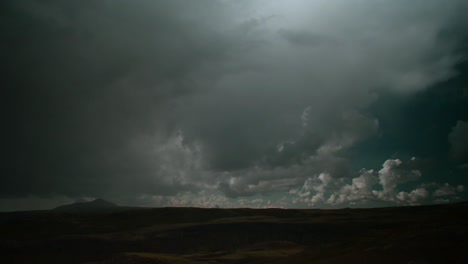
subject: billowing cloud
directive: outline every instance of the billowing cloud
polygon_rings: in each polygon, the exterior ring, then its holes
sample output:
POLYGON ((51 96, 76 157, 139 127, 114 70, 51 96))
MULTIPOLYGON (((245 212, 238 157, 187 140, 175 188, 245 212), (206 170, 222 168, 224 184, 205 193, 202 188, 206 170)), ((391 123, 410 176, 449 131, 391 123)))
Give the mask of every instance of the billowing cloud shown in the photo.
POLYGON ((424 188, 418 188, 409 192, 400 192, 397 197, 398 200, 404 203, 415 204, 419 204, 419 202, 423 201, 429 197, 429 192, 424 188))
MULTIPOLYGON (((382 196, 391 195, 395 192, 396 187, 400 184, 410 181, 414 181, 421 177, 421 173, 419 170, 412 168, 408 168, 410 165, 405 165, 399 158, 394 160, 388 160, 383 164, 383 168, 379 172, 379 176, 380 184, 382 185, 383 191, 378 194, 382 196)), ((414 161, 415 159, 410 160, 414 161)))
POLYGON ((438 197, 447 196, 451 196, 455 195, 464 191, 464 185, 452 186, 447 183, 445 183, 445 184, 436 189, 433 195, 438 197))
POLYGON ((362 169, 356 177, 333 179, 327 174, 321 174, 306 180, 302 188, 296 189, 289 193, 296 195, 295 204, 303 203, 314 206, 327 205, 344 205, 365 204, 371 202, 389 202, 399 204, 407 204, 411 205, 425 203, 431 201, 431 195, 436 199, 440 196, 446 196, 449 201, 458 199, 458 195, 464 191, 464 186, 460 185, 455 187, 447 183, 442 185, 437 183, 424 184, 420 184, 413 190, 405 191, 404 183, 415 182, 422 177, 421 171, 417 169, 417 165, 421 164, 416 158, 404 162, 399 159, 390 159, 385 161, 379 171, 362 169))

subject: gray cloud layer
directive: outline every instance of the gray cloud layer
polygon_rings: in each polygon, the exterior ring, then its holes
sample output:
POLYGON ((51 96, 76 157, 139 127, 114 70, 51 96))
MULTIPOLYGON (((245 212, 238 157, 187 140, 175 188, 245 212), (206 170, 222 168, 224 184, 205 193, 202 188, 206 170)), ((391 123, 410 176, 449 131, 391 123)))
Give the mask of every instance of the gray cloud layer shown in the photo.
POLYGON ((458 160, 465 160, 465 162, 468 158, 468 122, 460 121, 458 121, 456 125, 453 128, 450 134, 449 135, 449 141, 451 145, 451 151, 454 158, 458 160))
MULTIPOLYGON (((193 191, 219 192, 230 198, 289 191, 303 185, 304 181, 325 175, 338 184, 345 179, 354 179, 350 188, 367 197, 372 191, 367 187, 358 187, 376 179, 361 175, 353 166, 349 150, 369 138, 379 136, 379 122, 367 108, 378 101, 382 90, 411 95, 456 75, 455 66, 464 55, 457 52, 458 36, 450 33, 454 24, 466 29, 467 22, 461 11, 468 6, 462 1, 356 1, 217 1, 213 0, 177 1, 108 1, 67 3, 59 1, 7 1, 1 4, 2 53, 6 91, 4 98, 10 129, 3 138, 9 138, 5 152, 8 173, 1 177, 0 195, 7 197, 31 195, 97 196, 122 197, 142 195, 164 196, 193 191)), ((395 188, 402 180, 392 172, 391 160, 378 175, 383 191, 375 195, 395 200, 395 188)), ((401 199, 410 200, 424 195, 418 190, 400 195, 401 199)), ((417 177, 417 167, 403 177, 417 177)))

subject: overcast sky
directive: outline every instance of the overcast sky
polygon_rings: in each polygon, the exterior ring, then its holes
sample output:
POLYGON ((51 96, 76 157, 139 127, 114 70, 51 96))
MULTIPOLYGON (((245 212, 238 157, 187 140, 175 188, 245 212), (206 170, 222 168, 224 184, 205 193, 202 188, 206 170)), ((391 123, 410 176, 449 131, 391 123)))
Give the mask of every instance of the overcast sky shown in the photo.
POLYGON ((468 3, 463 0, 387 0, 243 0, 239 1, 217 0, 109 0, 105 1, 11 0, 0 2, 0 52, 2 97, 2 172, 0 176, 0 211, 51 208, 61 204, 100 197, 123 205, 162 206, 325 208, 334 207, 365 207, 456 202, 467 199, 468 177, 468 3))

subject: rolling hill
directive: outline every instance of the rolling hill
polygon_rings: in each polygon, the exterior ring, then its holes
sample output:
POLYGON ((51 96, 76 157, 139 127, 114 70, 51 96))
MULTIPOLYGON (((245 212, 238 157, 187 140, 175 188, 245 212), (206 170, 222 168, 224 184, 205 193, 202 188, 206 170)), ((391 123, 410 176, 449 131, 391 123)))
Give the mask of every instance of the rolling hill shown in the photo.
POLYGON ((212 263, 365 263, 468 263, 468 203, 425 206, 327 210, 309 209, 262 209, 142 208, 120 207, 104 200, 69 205, 46 211, 0 213, 0 263, 212 263))

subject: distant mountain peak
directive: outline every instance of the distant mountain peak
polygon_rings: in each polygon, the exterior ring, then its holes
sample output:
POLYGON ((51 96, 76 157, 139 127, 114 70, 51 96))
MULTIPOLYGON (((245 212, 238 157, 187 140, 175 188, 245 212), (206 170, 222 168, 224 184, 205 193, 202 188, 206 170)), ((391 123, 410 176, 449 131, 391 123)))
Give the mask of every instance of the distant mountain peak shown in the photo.
POLYGON ((101 198, 98 198, 91 201, 87 202, 84 203, 91 205, 96 205, 109 206, 113 207, 117 206, 117 205, 113 203, 108 201, 101 198))
POLYGON ((53 210, 57 211, 70 212, 93 212, 97 211, 114 209, 119 207, 119 206, 111 202, 105 200, 101 198, 97 198, 97 199, 91 201, 85 202, 76 202, 71 204, 59 206, 53 209, 53 210))

